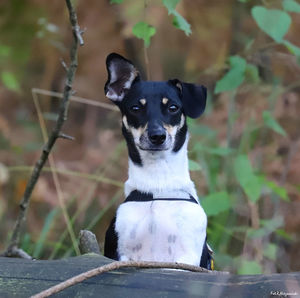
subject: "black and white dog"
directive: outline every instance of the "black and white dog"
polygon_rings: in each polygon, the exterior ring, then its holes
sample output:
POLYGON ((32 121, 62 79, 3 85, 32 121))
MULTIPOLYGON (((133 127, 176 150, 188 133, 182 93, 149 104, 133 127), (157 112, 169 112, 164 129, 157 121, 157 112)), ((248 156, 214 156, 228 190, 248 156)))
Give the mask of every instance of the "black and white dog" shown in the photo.
POLYGON ((112 53, 107 58, 106 62, 108 74, 108 80, 105 86, 105 95, 119 107, 122 115, 122 131, 127 143, 129 155, 129 177, 125 184, 125 202, 120 205, 114 218, 106 234, 104 255, 115 260, 135 260, 169 262, 177 262, 200 266, 211 269, 211 257, 210 250, 206 243, 206 235, 207 217, 197 198, 195 187, 189 176, 187 151, 188 135, 186 117, 197 118, 203 113, 206 103, 206 87, 183 83, 176 79, 165 82, 144 81, 140 79, 139 73, 131 62, 118 54, 112 53))

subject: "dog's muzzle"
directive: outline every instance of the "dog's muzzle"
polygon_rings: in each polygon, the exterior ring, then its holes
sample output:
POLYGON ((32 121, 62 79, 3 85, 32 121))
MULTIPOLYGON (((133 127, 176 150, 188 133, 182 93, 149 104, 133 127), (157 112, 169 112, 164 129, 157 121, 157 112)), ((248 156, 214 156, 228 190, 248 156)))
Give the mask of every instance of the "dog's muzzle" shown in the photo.
POLYGON ((162 145, 166 140, 166 131, 163 129, 158 129, 154 130, 148 131, 148 137, 150 141, 153 145, 162 145))
POLYGON ((140 137, 138 146, 141 150, 150 151, 163 151, 168 150, 171 148, 172 144, 172 139, 171 137, 163 127, 158 127, 154 129, 149 129, 144 132, 140 137))

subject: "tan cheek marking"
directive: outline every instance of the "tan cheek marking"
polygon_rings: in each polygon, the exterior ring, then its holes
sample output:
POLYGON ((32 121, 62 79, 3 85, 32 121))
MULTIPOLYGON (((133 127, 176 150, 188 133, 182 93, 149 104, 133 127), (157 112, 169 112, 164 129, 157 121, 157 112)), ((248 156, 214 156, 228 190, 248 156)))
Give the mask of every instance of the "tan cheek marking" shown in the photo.
POLYGON ((172 136, 176 134, 178 130, 182 128, 184 124, 185 118, 186 117, 182 114, 181 116, 181 120, 179 125, 177 126, 173 126, 165 124, 163 125, 166 130, 168 133, 168 134, 172 136))
POLYGON ((143 127, 139 127, 138 129, 131 127, 130 130, 134 138, 140 138, 142 134, 144 134, 147 128, 147 124, 143 127))
POLYGON ((165 105, 168 103, 169 99, 165 97, 162 99, 162 103, 165 105))
POLYGON ((179 127, 182 128, 184 124, 185 120, 185 117, 182 113, 181 117, 181 121, 179 127))
POLYGON ((140 99, 139 101, 143 106, 146 105, 146 99, 142 98, 144 99, 140 99))
POLYGON ((168 134, 172 136, 172 134, 173 136, 176 130, 176 125, 174 128, 174 126, 163 124, 165 125, 163 125, 166 130, 168 133, 168 134))
POLYGON ((127 121, 127 117, 124 115, 122 119, 124 125, 127 130, 129 130, 129 126, 127 121))

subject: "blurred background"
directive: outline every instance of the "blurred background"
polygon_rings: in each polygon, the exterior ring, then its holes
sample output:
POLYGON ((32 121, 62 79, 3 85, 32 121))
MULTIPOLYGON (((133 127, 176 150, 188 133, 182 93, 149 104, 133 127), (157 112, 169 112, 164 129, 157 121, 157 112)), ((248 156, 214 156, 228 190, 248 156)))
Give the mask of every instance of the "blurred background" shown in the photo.
MULTIPOLYGON (((127 148, 120 131, 120 115, 104 96, 103 88, 106 81, 105 57, 112 52, 117 52, 132 60, 146 79, 147 75, 153 80, 166 80, 172 78, 205 85, 208 89, 208 106, 205 113, 200 119, 189 121, 191 136, 189 150, 191 176, 196 185, 201 203, 208 215, 208 241, 214 251, 216 268, 240 274, 287 272, 300 270, 300 139, 300 68, 299 59, 300 5, 296 1, 198 0, 165 1, 153 0, 79 1, 75 2, 80 26, 86 29, 84 36, 85 45, 79 49, 79 63, 74 85, 75 97, 70 106, 68 119, 63 129, 64 133, 76 137, 75 141, 58 140, 53 151, 53 161, 46 165, 33 194, 27 218, 26 232, 22 238, 21 247, 35 258, 52 259, 76 255, 77 245, 70 235, 72 231, 76 237, 81 229, 89 229, 95 233, 102 248, 105 232, 117 207, 123 200, 123 184, 127 177, 127 148), (141 22, 148 25, 140 31, 135 25, 141 22), (68 214, 69 226, 68 230, 64 213, 68 214), (60 183, 53 181, 56 174, 60 183)), ((4 250, 10 238, 18 213, 18 207, 33 165, 39 157, 46 135, 54 125, 60 101, 57 94, 63 91, 65 72, 60 59, 68 63, 72 35, 64 1, 12 0, 0 2, 0 250, 4 250)))

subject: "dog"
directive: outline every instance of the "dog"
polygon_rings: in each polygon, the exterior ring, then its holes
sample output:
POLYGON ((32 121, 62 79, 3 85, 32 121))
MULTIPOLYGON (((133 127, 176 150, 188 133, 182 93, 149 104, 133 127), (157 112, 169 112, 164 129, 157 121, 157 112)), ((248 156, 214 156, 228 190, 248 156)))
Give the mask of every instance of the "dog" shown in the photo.
POLYGON ((187 151, 188 135, 186 117, 197 118, 204 112, 206 104, 206 88, 174 79, 165 82, 143 81, 138 71, 131 61, 115 53, 111 53, 106 60, 108 79, 105 85, 105 95, 119 107, 122 117, 122 132, 128 146, 129 162, 128 179, 125 184, 124 190, 126 199, 119 207, 106 233, 105 240, 104 255, 112 259, 124 261, 132 260, 139 261, 178 262, 212 269, 212 262, 211 251, 206 242, 207 217, 197 198, 196 189, 189 176, 187 151))

